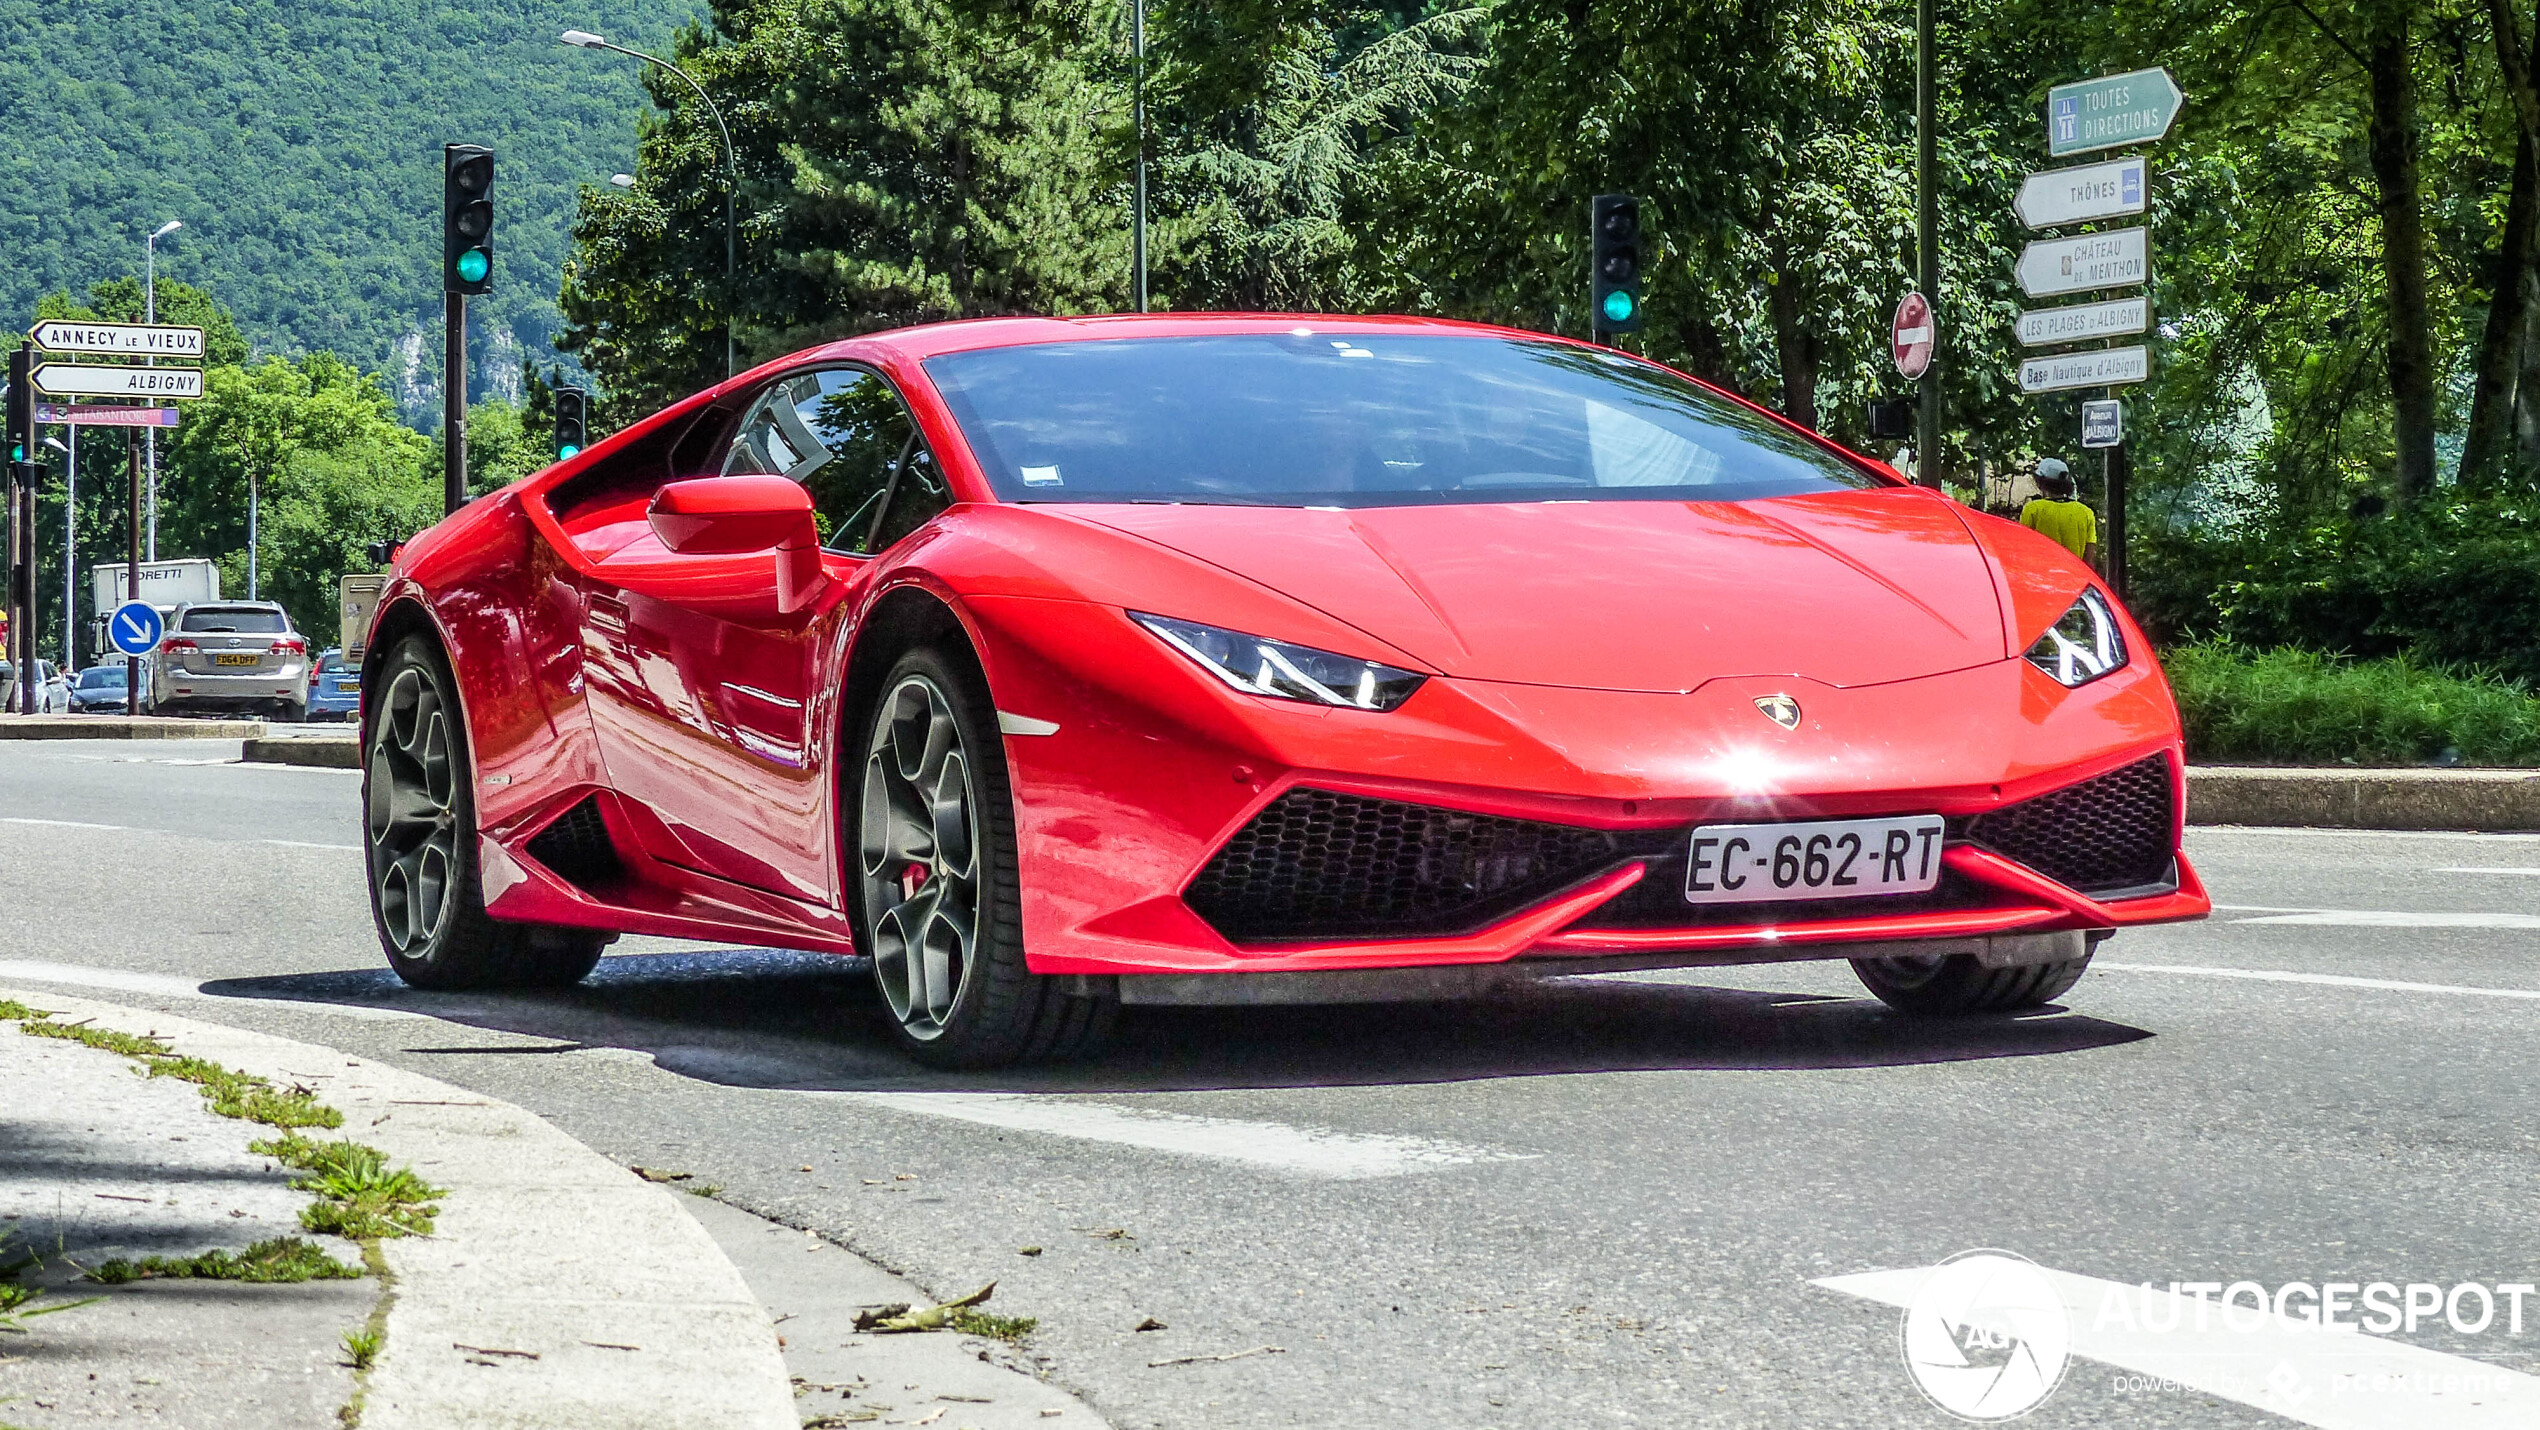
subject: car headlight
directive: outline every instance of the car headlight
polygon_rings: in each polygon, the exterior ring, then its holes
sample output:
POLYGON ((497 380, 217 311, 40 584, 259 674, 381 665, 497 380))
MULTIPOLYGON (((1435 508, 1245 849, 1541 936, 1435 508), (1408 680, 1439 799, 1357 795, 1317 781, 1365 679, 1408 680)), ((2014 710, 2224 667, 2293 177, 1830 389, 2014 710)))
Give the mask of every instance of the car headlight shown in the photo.
POLYGON ((1400 706, 1428 678, 1422 674, 1372 661, 1173 618, 1130 612, 1130 617, 1230 687, 1245 693, 1345 708, 1388 711, 1400 706))
POLYGON ((2096 588, 2085 588, 2067 612, 2041 635, 2027 652, 2025 658, 2066 687, 2077 687, 2117 671, 2128 662, 2128 652, 2114 612, 2096 588))

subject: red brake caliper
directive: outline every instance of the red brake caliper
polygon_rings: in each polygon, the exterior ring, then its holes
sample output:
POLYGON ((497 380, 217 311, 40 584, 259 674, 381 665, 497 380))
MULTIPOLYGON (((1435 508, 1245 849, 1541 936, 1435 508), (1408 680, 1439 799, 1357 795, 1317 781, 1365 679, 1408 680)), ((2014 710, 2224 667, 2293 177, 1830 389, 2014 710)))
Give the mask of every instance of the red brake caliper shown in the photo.
POLYGON ((910 862, 903 869, 900 876, 903 900, 912 899, 929 878, 930 870, 924 863, 910 862))

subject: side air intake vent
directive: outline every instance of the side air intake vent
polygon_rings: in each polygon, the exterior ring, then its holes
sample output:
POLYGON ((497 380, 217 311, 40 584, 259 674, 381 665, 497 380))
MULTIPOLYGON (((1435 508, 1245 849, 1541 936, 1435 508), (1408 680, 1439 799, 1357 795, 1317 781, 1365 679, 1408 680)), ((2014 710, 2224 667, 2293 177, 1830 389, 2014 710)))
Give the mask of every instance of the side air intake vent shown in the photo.
POLYGON ((2174 811, 2172 781, 2166 756, 2157 755, 2079 783, 1975 817, 1950 820, 1950 837, 1976 843, 2086 894, 2163 884, 2172 877, 2174 811))
POLYGON ((1621 840, 1607 832, 1301 788, 1289 792, 1249 821, 1204 868, 1184 895, 1187 903, 1230 941, 1361 938, 1456 933, 1476 928, 1602 870, 1622 856, 1621 840))
POLYGON ((625 873, 594 796, 577 804, 551 822, 525 845, 526 853, 560 877, 588 892, 618 880, 625 873))

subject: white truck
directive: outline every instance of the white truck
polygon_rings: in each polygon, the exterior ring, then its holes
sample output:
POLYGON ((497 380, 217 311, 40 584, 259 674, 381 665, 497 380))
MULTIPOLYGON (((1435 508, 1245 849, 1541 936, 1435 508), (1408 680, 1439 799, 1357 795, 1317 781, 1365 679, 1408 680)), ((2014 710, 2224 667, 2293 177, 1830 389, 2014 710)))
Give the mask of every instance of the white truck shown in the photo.
MULTIPOLYGON (((157 608, 163 619, 181 604, 215 602, 221 599, 220 575, 215 563, 205 558, 140 563, 139 572, 140 598, 157 608)), ((110 654, 103 623, 106 617, 129 598, 125 563, 100 563, 92 566, 92 637, 96 658, 104 659, 110 654)))

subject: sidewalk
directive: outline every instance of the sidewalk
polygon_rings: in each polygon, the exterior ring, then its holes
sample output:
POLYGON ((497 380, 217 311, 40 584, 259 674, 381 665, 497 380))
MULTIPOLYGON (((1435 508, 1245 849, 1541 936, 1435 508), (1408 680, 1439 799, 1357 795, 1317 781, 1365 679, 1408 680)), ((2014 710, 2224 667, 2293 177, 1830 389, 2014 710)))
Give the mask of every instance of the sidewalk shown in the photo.
POLYGON ((441 1189, 433 1234, 374 1243, 390 1277, 277 1285, 155 1280, 103 1288, 77 1279, 105 1257, 235 1251, 276 1236, 297 1236, 356 1266, 361 1248, 299 1226, 311 1194, 284 1186, 293 1175, 244 1149, 273 1129, 211 1113, 191 1083, 137 1076, 130 1058, 0 1025, 0 1227, 48 1250, 41 1284, 69 1298, 104 1295, 104 1302, 28 1319, 24 1336, 0 1332, 0 1425, 47 1430, 124 1417, 213 1430, 344 1430, 337 1409, 355 1401, 361 1430, 508 1430, 930 1425, 939 1430, 1106 1429, 1100 1415, 1024 1370, 1019 1354, 972 1335, 856 1333, 859 1308, 935 1298, 818 1237, 638 1178, 518 1107, 328 1048, 68 996, 0 988, 1 997, 87 1026, 155 1037, 179 1052, 302 1090, 345 1115, 342 1128, 308 1135, 366 1143, 441 1189), (357 1376, 342 1337, 371 1325, 385 1330, 374 1365, 357 1376))

